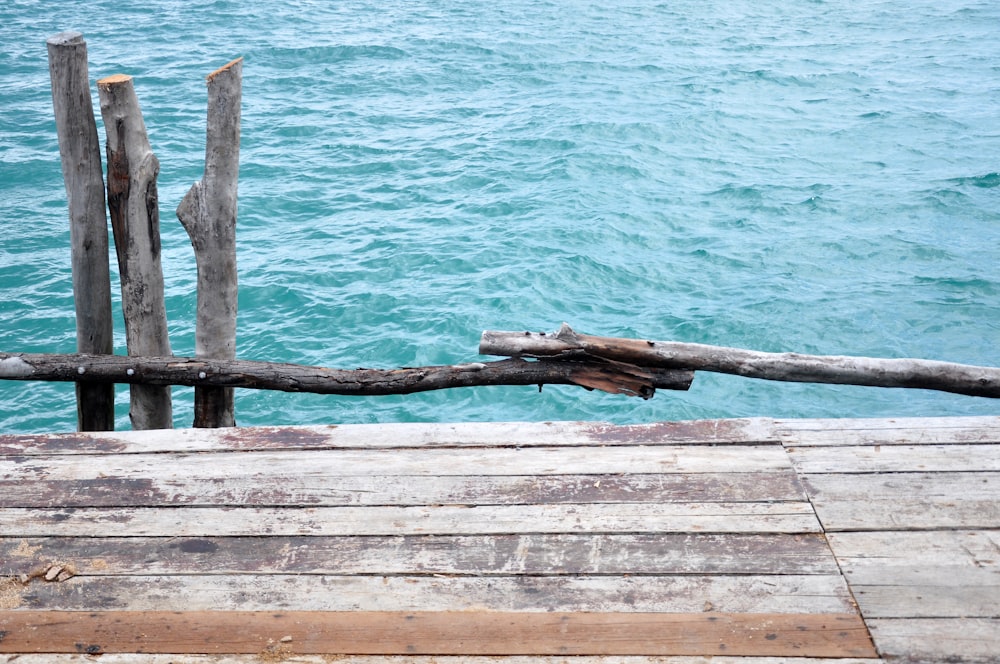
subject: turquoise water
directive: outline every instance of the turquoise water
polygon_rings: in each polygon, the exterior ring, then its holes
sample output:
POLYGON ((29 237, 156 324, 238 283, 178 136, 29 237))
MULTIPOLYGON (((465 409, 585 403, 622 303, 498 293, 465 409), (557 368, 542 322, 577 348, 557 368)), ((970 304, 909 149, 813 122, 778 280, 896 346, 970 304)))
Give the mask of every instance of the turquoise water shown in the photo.
MULTIPOLYGON (((917 357, 1000 366, 1000 3, 908 0, 594 2, 584 1, 235 2, 186 0, 51 2, 8 0, 0 7, 0 351, 71 352, 75 349, 67 215, 51 108, 45 38, 75 28, 87 37, 92 79, 120 72, 133 75, 161 172, 159 180, 168 315, 175 355, 194 354, 194 255, 173 210, 204 166, 205 75, 236 56, 245 56, 239 223, 240 308, 238 354, 242 358, 354 368, 448 364, 475 360, 482 329, 553 331, 565 320, 580 332, 828 354, 917 357)), ((741 416, 815 417, 998 414, 996 401, 928 392, 774 383, 700 373, 689 393, 660 391, 650 402, 558 386, 478 388, 399 397, 349 398, 237 391, 237 421, 250 424, 422 421, 595 419, 622 422, 741 416)), ((76 411, 71 384, 0 383, 0 432, 73 430, 76 411)), ((191 424, 191 390, 174 390, 177 426, 191 424)), ((127 428, 127 389, 119 388, 119 428, 127 428)), ((123 326, 118 321, 116 352, 125 353, 123 326)))

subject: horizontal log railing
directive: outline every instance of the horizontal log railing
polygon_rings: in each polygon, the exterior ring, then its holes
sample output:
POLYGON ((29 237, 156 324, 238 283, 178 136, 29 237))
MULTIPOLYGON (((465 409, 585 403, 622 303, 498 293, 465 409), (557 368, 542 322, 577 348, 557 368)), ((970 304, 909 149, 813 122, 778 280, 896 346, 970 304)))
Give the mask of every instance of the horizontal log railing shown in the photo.
POLYGON ((482 334, 480 354, 514 357, 559 358, 603 358, 619 362, 651 367, 707 371, 768 380, 936 390, 972 396, 1000 398, 1000 368, 907 358, 897 359, 839 356, 822 356, 793 353, 773 353, 691 343, 610 338, 578 334, 565 324, 554 336, 543 333, 486 331, 482 334))
POLYGON ((482 363, 391 369, 337 369, 290 364, 235 360, 223 360, 181 357, 130 357, 111 355, 0 353, 0 379, 75 382, 103 382, 135 384, 234 387, 292 392, 366 396, 405 394, 448 388, 499 385, 568 384, 620 394, 650 398, 656 389, 687 390, 693 379, 693 372, 673 369, 644 368, 597 359, 581 361, 551 360, 530 361, 516 358, 482 363))

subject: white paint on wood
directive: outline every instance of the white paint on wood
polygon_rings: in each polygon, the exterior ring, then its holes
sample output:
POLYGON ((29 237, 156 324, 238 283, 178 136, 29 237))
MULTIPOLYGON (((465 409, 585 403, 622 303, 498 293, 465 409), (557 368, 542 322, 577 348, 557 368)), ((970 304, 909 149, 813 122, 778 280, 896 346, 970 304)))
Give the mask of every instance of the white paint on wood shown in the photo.
POLYGON ((969 417, 857 419, 810 419, 776 420, 774 424, 776 435, 786 444, 796 446, 823 446, 951 444, 1000 443, 1000 417, 990 416, 969 417))
POLYGON ((626 503, 622 504, 589 504, 452 506, 448 505, 403 507, 388 506, 316 508, 199 508, 194 519, 190 510, 174 508, 86 508, 69 511, 62 509, 0 509, 0 531, 7 537, 43 537, 48 536, 99 537, 112 532, 118 536, 163 536, 188 537, 278 535, 386 535, 542 533, 650 533, 665 532, 790 533, 819 532, 819 526, 809 503, 674 503, 670 504, 626 503))
POLYGON ((942 662, 995 664, 1000 650, 1000 619, 887 619, 875 618, 867 621, 877 649, 889 661, 920 662, 935 663, 942 662))
POLYGON ((808 475, 803 478, 820 521, 828 532, 863 530, 906 530, 995 528, 1000 521, 1000 472, 927 472, 922 473, 854 474, 824 474, 808 475))
POLYGON ((650 447, 577 448, 533 448, 390 450, 265 451, 241 454, 237 457, 230 453, 176 454, 140 454, 92 457, 85 455, 70 456, 32 457, 29 462, 0 457, 0 474, 8 481, 66 480, 100 476, 123 478, 149 477, 159 481, 215 477, 252 479, 257 482, 279 483, 284 478, 311 478, 315 481, 333 477, 387 475, 491 475, 655 474, 782 471, 791 468, 785 451, 779 445, 714 447, 665 445, 650 447))
MULTIPOLYGON (((618 425, 598 422, 411 423, 362 424, 240 428, 237 432, 218 432, 200 429, 133 431, 90 435, 42 434, 12 437, 4 441, 12 454, 112 454, 154 452, 248 451, 258 449, 308 449, 327 448, 386 449, 447 447, 540 447, 671 445, 724 445, 777 442, 770 428, 770 419, 749 419, 618 425)), ((6 453, 0 444, 0 455, 6 453)))
POLYGON ((105 598, 102 610, 152 611, 157 610, 277 611, 286 610, 331 611, 519 611, 711 613, 852 613, 851 598, 842 578, 838 574, 709 576, 701 575, 663 576, 503 576, 497 577, 280 575, 243 574, 239 575, 197 574, 154 577, 139 575, 113 576, 107 568, 92 569, 81 565, 76 576, 61 584, 30 583, 26 588, 32 596, 22 608, 36 604, 50 610, 93 610, 96 595, 105 598))
POLYGON ((996 454, 997 445, 982 444, 974 445, 953 444, 949 445, 897 445, 873 445, 842 447, 787 447, 789 456, 798 472, 807 474, 830 473, 876 473, 921 472, 1000 471, 1000 454, 996 454))

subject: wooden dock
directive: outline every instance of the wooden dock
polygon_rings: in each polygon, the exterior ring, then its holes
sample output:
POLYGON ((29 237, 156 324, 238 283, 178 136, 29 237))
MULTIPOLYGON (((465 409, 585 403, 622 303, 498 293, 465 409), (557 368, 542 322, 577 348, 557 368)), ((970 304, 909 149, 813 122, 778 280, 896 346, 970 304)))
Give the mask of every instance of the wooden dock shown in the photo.
POLYGON ((174 663, 275 661, 422 664, 441 663, 570 661, 581 664, 734 664, 1000 661, 1000 417, 878 420, 727 420, 620 426, 590 423, 413 424, 0 436, 0 657, 23 664, 77 661, 174 663))

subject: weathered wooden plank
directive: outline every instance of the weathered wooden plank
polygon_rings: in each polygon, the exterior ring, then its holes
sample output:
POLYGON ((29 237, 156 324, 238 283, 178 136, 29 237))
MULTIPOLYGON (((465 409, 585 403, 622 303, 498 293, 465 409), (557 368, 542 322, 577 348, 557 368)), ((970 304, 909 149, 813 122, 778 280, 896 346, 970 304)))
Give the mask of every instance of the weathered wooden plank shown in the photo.
POLYGON ((775 503, 650 503, 458 506, 454 505, 279 508, 203 508, 195 511, 179 508, 89 508, 69 510, 61 508, 20 508, 0 509, 0 531, 7 537, 73 536, 78 537, 103 537, 112 532, 117 536, 166 536, 183 537, 277 535, 338 535, 478 534, 622 532, 627 533, 689 532, 799 533, 820 531, 819 524, 808 502, 775 503))
POLYGON ((774 432, 783 443, 796 446, 881 445, 905 444, 910 445, 935 444, 967 444, 1000 442, 1000 417, 992 416, 967 417, 864 419, 803 419, 777 420, 773 422, 774 432))
MULTIPOLYGON (((709 659, 703 656, 574 656, 572 664, 879 664, 884 660, 873 658, 749 657, 713 656, 709 659)), ((336 664, 568 664, 565 656, 430 656, 408 655, 391 656, 381 655, 336 655, 336 664)), ((108 653, 100 655, 100 664, 259 664, 265 657, 283 661, 280 645, 274 653, 247 655, 185 655, 181 660, 177 655, 161 654, 132 654, 108 653)), ((7 661, 19 664, 94 664, 94 656, 75 654, 23 654, 7 661)), ((291 660, 298 664, 331 664, 331 655, 297 655, 291 660)))
POLYGON ((381 450, 267 451, 240 454, 236 463, 232 453, 114 455, 110 457, 98 456, 0 457, 0 477, 7 481, 77 480, 100 475, 125 479, 158 477, 165 478, 251 477, 257 482, 269 482, 278 477, 328 478, 345 476, 398 475, 402 476, 622 474, 631 473, 698 473, 778 471, 790 468, 790 463, 781 445, 755 445, 722 447, 666 445, 643 447, 575 448, 498 448, 487 451, 473 449, 381 450))
POLYGON ((617 426, 601 422, 405 423, 287 427, 251 427, 222 432, 187 429, 155 431, 130 431, 97 435, 65 434, 0 434, 0 455, 111 454, 154 452, 191 452, 311 449, 352 449, 456 447, 621 446, 678 444, 706 444, 717 445, 778 442, 768 419, 761 418, 744 419, 666 422, 617 426))
POLYGON ((328 477, 272 475, 264 481, 250 477, 219 477, 195 478, 180 476, 124 478, 106 475, 69 480, 7 480, 0 476, 0 507, 162 506, 167 505, 199 506, 214 505, 285 505, 336 506, 340 505, 527 504, 655 502, 713 502, 802 501, 805 497, 804 487, 791 467, 781 472, 680 474, 580 475, 440 476, 368 476, 328 477))
POLYGON ((857 573, 868 568, 879 570, 920 569, 948 567, 990 569, 1000 569, 1000 530, 964 530, 917 532, 884 531, 880 532, 853 532, 830 534, 828 538, 831 547, 846 572, 857 573))
POLYGON ((106 610, 148 611, 235 610, 273 611, 296 610, 346 611, 442 611, 446 610, 640 612, 693 613, 712 611, 734 613, 848 613, 854 610, 846 584, 840 575, 801 575, 557 576, 455 577, 443 576, 228 575, 142 576, 88 576, 108 571, 79 568, 80 574, 60 583, 47 583, 37 577, 24 584, 11 584, 3 609, 81 611, 106 610))
POLYGON ((872 635, 879 650, 888 661, 931 663, 946 662, 960 664, 995 664, 1000 650, 1000 619, 887 619, 877 618, 868 620, 872 635))
POLYGON ((830 534, 830 544, 865 616, 884 618, 930 617, 1000 617, 1000 531, 932 531, 928 532, 883 532, 830 534))
POLYGON ((861 619, 854 614, 726 614, 449 612, 46 612, 0 612, 0 652, 84 652, 259 653, 283 647, 283 653, 414 654, 471 654, 490 655, 523 654, 575 655, 581 654, 696 655, 723 653, 732 655, 867 656, 875 654, 861 619))
POLYGON ((830 447, 787 447, 789 455, 797 471, 808 474, 825 473, 874 473, 923 472, 1000 471, 1000 444, 898 445, 877 445, 830 447))
POLYGON ((462 575, 559 574, 835 574, 838 568, 823 536, 810 534, 778 535, 664 533, 654 534, 419 536, 175 538, 30 538, 1 540, 2 550, 32 552, 0 561, 0 575, 12 576, 34 573, 43 561, 61 561, 89 574, 192 574, 211 573, 394 574, 457 574, 462 575))
POLYGON ((941 472, 937 473, 832 474, 803 475, 803 479, 821 522, 828 532, 852 530, 924 530, 936 528, 955 528, 962 529, 995 528, 1000 521, 1000 472, 941 472))

